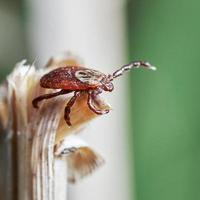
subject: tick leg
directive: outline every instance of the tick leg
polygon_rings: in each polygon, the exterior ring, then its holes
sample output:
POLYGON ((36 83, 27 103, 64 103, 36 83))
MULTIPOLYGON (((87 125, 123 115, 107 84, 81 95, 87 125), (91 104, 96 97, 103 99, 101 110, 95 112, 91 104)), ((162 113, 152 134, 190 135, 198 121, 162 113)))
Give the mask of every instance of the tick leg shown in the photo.
POLYGON ((74 104, 78 96, 80 96, 80 91, 76 91, 75 90, 74 95, 68 102, 65 108, 64 118, 67 124, 70 126, 72 125, 70 121, 70 116, 71 108, 74 104))
POLYGON ((93 102, 97 102, 95 103, 100 104, 97 99, 97 95, 101 93, 103 91, 99 90, 95 90, 97 91, 88 91, 88 99, 87 103, 89 108, 95 113, 99 115, 106 114, 110 111, 108 109, 104 110, 97 109, 93 103, 93 102))
POLYGON ((37 97, 38 98, 33 99, 32 104, 34 108, 40 108, 38 106, 38 102, 39 102, 45 99, 49 99, 60 95, 66 94, 72 92, 71 90, 61 90, 58 92, 47 94, 42 95, 37 97))
POLYGON ((110 76, 109 74, 109 78, 112 82, 113 79, 118 77, 122 75, 124 72, 129 70, 133 68, 145 67, 145 68, 153 70, 156 70, 156 67, 151 65, 150 63, 143 61, 134 61, 130 62, 130 63, 123 66, 119 69, 113 73, 114 74, 110 76))

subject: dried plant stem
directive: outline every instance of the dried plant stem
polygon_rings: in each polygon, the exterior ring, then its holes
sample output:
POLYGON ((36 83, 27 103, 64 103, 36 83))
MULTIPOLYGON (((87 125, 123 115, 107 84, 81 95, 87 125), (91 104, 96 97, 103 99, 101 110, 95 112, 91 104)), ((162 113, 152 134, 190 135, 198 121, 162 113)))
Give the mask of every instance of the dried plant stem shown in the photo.
MULTIPOLYGON (((40 200, 47 199, 49 200, 58 199, 56 195, 57 193, 59 194, 60 192, 65 193, 64 191, 55 191, 55 187, 54 182, 55 178, 54 169, 54 162, 56 162, 54 159, 54 145, 56 132, 60 117, 57 113, 62 111, 59 109, 60 105, 59 103, 56 103, 51 106, 53 107, 46 109, 45 107, 40 111, 48 117, 44 118, 39 123, 36 119, 35 125, 39 124, 36 134, 35 138, 33 140, 32 166, 33 178, 33 200, 40 200)), ((67 181, 66 175, 65 179, 65 183, 62 182, 66 187, 67 181)), ((66 164, 66 160, 63 160, 65 166, 66 164)), ((58 176, 61 177, 63 176, 58 176)))
MULTIPOLYGON (((0 200, 67 200, 67 185, 69 181, 74 182, 88 174, 100 164, 102 163, 102 159, 85 143, 76 137, 70 137, 71 134, 78 131, 83 124, 96 117, 94 113, 89 110, 86 104, 87 97, 84 93, 79 97, 73 107, 70 115, 73 125, 70 129, 66 124, 63 118, 63 111, 69 96, 64 95, 41 103, 39 109, 34 109, 31 103, 36 94, 46 93, 45 89, 40 88, 38 84, 41 71, 36 71, 34 67, 24 65, 25 61, 19 63, 8 78, 5 84, 0 87, 0 200)), ((102 101, 100 108, 110 108, 102 101)))

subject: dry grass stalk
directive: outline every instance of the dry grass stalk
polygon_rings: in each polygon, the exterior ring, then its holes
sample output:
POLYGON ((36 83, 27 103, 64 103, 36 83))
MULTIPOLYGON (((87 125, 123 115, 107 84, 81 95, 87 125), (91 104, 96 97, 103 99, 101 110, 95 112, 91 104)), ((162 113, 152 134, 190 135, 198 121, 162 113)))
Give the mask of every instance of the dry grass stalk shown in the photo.
MULTIPOLYGON (((51 92, 39 86, 39 80, 42 74, 56 67, 71 64, 75 65, 79 64, 74 57, 64 56, 51 59, 47 66, 38 70, 34 66, 25 65, 26 61, 19 62, 0 89, 0 120, 1 124, 0 143, 1 147, 0 154, 0 171, 1 176, 0 185, 0 193, 4 200, 54 200, 67 199, 67 181, 74 182, 79 179, 92 172, 97 166, 103 162, 102 158, 91 149, 92 148, 73 134, 78 131, 91 120, 97 116, 97 115, 90 111, 86 105, 86 93, 80 96, 72 109, 71 116, 71 120, 73 125, 71 128, 67 126, 63 118, 63 110, 70 95, 66 95, 54 98, 50 100, 41 103, 39 110, 33 108, 31 103, 33 98, 38 95, 51 92)), ((100 108, 110 108, 107 104, 102 101, 100 108)))

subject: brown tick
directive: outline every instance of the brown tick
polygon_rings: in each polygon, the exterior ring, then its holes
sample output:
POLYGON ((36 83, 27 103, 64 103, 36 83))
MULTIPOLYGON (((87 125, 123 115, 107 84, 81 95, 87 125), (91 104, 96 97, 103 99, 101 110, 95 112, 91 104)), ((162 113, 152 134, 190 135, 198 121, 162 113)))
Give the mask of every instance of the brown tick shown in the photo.
POLYGON ((43 101, 41 100, 52 98, 57 96, 66 94, 74 92, 74 94, 65 107, 64 118, 67 124, 71 126, 70 118, 70 114, 71 108, 75 102, 78 96, 80 96, 82 92, 87 92, 88 96, 87 104, 90 109, 95 113, 99 115, 105 114, 109 112, 109 110, 101 110, 97 109, 95 105, 98 104, 98 100, 97 96, 103 91, 107 91, 111 92, 114 88, 112 81, 117 77, 121 76, 124 72, 133 68, 138 68, 142 66, 149 69, 155 70, 156 68, 147 62, 141 61, 135 61, 123 66, 112 74, 106 75, 96 70, 78 66, 71 66, 61 67, 54 70, 46 74, 40 79, 40 83, 41 87, 45 88, 56 89, 62 89, 59 91, 54 93, 46 94, 39 96, 32 101, 33 106, 38 109, 38 102, 43 101))

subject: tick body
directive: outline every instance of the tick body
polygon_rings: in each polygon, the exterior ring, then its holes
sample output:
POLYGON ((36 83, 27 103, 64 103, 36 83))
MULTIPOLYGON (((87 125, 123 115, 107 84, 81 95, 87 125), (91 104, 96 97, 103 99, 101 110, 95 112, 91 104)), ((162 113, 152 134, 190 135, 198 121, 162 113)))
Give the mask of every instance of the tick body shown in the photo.
POLYGON ((82 67, 74 66, 66 66, 68 67, 64 67, 58 68, 50 72, 42 77, 40 81, 40 85, 45 88, 57 89, 72 90, 76 91, 77 90, 81 91, 82 90, 94 89, 101 86, 102 82, 106 79, 106 75, 102 73, 95 70, 90 69, 82 67))
POLYGON ((88 94, 88 99, 87 103, 89 108, 95 113, 99 115, 105 114, 109 112, 109 110, 100 110, 95 107, 96 103, 98 106, 98 100, 97 96, 104 91, 109 91, 109 92, 113 91, 114 87, 112 81, 117 77, 122 75, 124 71, 129 70, 133 68, 138 68, 141 66, 151 69, 155 70, 156 68, 151 65, 147 62, 141 61, 135 61, 123 66, 111 75, 106 75, 96 70, 91 69, 79 66, 71 66, 61 67, 49 72, 43 76, 40 80, 40 86, 44 88, 55 89, 60 89, 60 91, 54 93, 46 94, 39 96, 32 101, 32 103, 35 108, 38 108, 38 102, 43 101, 41 100, 52 98, 57 96, 66 94, 74 92, 74 94, 67 104, 65 108, 64 117, 67 124, 71 126, 70 118, 70 114, 71 108, 74 104, 76 100, 83 92, 88 94))

